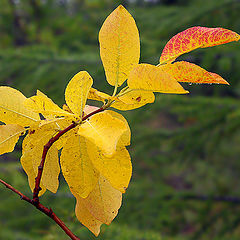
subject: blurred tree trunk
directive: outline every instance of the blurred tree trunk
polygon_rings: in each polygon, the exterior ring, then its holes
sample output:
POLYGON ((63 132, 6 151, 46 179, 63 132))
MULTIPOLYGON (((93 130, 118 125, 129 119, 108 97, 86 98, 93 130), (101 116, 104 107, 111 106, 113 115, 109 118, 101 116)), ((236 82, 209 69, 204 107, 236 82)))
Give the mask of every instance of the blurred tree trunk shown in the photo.
POLYGON ((14 44, 17 46, 21 46, 27 44, 26 32, 23 25, 22 20, 17 10, 16 5, 14 1, 15 0, 9 0, 9 4, 10 4, 12 10, 13 22, 13 32, 14 44))

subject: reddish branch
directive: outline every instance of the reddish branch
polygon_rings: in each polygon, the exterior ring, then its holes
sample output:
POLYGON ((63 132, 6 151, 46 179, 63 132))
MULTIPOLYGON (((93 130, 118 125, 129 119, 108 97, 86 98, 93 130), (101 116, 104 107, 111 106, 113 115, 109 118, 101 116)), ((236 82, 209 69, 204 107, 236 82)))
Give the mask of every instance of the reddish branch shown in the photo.
POLYGON ((60 220, 52 210, 51 208, 48 208, 41 204, 42 203, 37 202, 37 203, 20 192, 7 183, 0 179, 0 183, 4 184, 7 188, 19 195, 21 199, 26 201, 34 206, 39 210, 55 221, 65 232, 72 240, 80 240, 77 236, 73 234, 69 228, 65 225, 63 221, 60 220))
MULTIPOLYGON (((66 128, 59 132, 58 134, 51 138, 45 146, 43 152, 41 162, 38 168, 38 174, 35 180, 35 187, 33 193, 33 201, 37 202, 35 203, 39 202, 39 196, 38 198, 39 193, 41 190, 40 183, 42 175, 45 162, 46 158, 46 156, 51 146, 63 135, 70 130, 76 127, 77 125, 78 124, 74 122, 66 128)), ((104 111, 104 108, 100 108, 90 113, 82 118, 82 121, 84 121, 90 117, 91 116, 102 111, 104 111)))
MULTIPOLYGON (((66 128, 61 131, 56 135, 50 139, 46 145, 44 147, 41 162, 38 168, 38 174, 36 178, 35 179, 35 187, 33 193, 33 199, 31 199, 26 196, 17 190, 7 183, 0 179, 0 183, 4 185, 9 189, 19 195, 21 199, 26 201, 37 208, 39 210, 55 221, 65 232, 72 240, 81 240, 71 232, 69 228, 65 225, 63 221, 58 218, 51 208, 48 208, 43 205, 39 202, 39 192, 41 191, 40 184, 44 166, 47 154, 50 148, 59 138, 70 130, 74 128, 78 125, 76 122, 74 122, 66 128)), ((91 116, 105 110, 106 109, 102 107, 90 113, 82 118, 82 122, 86 120, 91 116)))

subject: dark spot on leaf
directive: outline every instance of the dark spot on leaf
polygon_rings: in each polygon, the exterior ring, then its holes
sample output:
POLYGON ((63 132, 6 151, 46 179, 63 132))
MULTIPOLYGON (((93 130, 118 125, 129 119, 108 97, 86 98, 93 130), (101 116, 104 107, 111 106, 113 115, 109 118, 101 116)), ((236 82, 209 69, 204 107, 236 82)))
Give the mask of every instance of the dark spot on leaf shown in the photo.
POLYGON ((141 97, 140 96, 136 98, 136 101, 139 102, 141 101, 141 97))
POLYGON ((32 130, 30 131, 29 132, 30 135, 35 133, 35 130, 32 130))
POLYGON ((40 113, 39 112, 39 116, 41 120, 46 120, 46 118, 40 113))

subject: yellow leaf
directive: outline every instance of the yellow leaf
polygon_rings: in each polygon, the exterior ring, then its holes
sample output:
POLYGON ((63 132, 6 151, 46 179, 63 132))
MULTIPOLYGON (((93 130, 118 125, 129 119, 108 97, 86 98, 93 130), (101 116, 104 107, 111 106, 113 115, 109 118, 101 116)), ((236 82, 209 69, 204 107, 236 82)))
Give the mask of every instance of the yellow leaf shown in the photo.
POLYGON ((107 100, 111 98, 111 96, 105 93, 99 91, 93 88, 91 88, 88 95, 88 99, 99 101, 105 102, 105 100, 107 100))
MULTIPOLYGON (((32 162, 27 155, 27 157, 24 156, 24 151, 20 160, 22 166, 28 177, 28 180, 30 188, 32 192, 34 191, 35 183, 35 179, 37 175, 33 168, 33 166, 32 162)), ((41 191, 39 192, 39 196, 43 195, 44 194, 46 190, 45 185, 44 187, 41 181, 40 183, 41 191)), ((24 145, 24 140, 23 143, 24 145)))
POLYGON ((77 115, 81 120, 82 116, 83 110, 86 103, 88 94, 91 87, 93 83, 93 81, 90 75, 85 71, 81 71, 73 77, 66 87, 65 96, 66 102, 69 107, 73 113, 77 115))
POLYGON ((13 124, 9 124, 7 125, 1 125, 0 128, 0 155, 5 153, 12 152, 19 138, 25 131, 25 129, 21 126, 13 124))
POLYGON ((122 121, 125 125, 125 130, 123 134, 121 136, 118 142, 117 146, 120 146, 121 147, 130 145, 131 135, 131 131, 127 121, 122 115, 116 112, 110 110, 106 110, 108 111, 104 111, 112 115, 112 117, 117 118, 122 121))
MULTIPOLYGON (((49 139, 55 135, 56 131, 53 124, 53 129, 49 129, 49 125, 47 128, 42 127, 32 131, 29 131, 28 135, 25 138, 23 144, 23 154, 21 158, 21 162, 32 164, 32 166, 34 173, 35 178, 38 172, 38 166, 40 165, 42 157, 44 146, 48 143, 49 139)), ((58 187, 59 183, 58 178, 60 170, 58 159, 58 151, 55 145, 52 145, 47 154, 44 167, 41 181, 43 186, 52 192, 56 194, 58 187)), ((28 174, 30 172, 25 172, 28 174)))
POLYGON ((88 144, 88 152, 91 158, 92 162, 94 166, 100 173, 102 175, 107 179, 114 188, 122 192, 123 193, 125 193, 125 191, 128 186, 130 179, 131 179, 132 171, 131 159, 129 154, 125 147, 118 148, 116 152, 112 157, 108 157, 103 154, 99 149, 92 144, 88 144))
POLYGON ((26 98, 22 93, 12 88, 3 86, 1 87, 0 88, 0 121, 5 123, 6 124, 17 124, 24 127, 27 126, 31 126, 36 124, 40 119, 38 114, 24 107, 24 102, 26 98))
POLYGON ((74 194, 77 199, 79 203, 76 210, 76 214, 80 222, 81 222, 92 231, 95 235, 99 235, 99 229, 102 222, 109 225, 116 216, 121 205, 122 201, 122 196, 121 192, 112 187, 110 183, 101 175, 97 184, 93 190, 88 197, 84 199, 74 194), (95 217, 99 221, 93 221, 95 217), (87 210, 91 215, 86 214, 87 210), (82 210, 82 215, 81 213, 82 210))
POLYGON ((70 189, 72 193, 75 193, 81 197, 86 198, 96 185, 98 178, 98 173, 93 166, 88 154, 86 144, 86 140, 82 137, 77 134, 76 131, 72 131, 72 134, 65 143, 62 150, 60 160, 63 175, 68 184, 70 189))
MULTIPOLYGON (((152 103, 155 101, 155 97, 153 93, 148 91, 136 90, 131 90, 131 91, 122 96, 116 98, 111 106, 111 107, 122 111, 135 109, 143 106, 147 104, 148 103, 152 103)), ((111 98, 111 96, 105 93, 99 91, 95 89, 91 88, 88 97, 88 99, 104 102, 109 99, 111 98)))
POLYGON ((138 30, 135 22, 133 18, 125 8, 121 5, 117 8, 108 16, 99 32, 100 54, 104 67, 106 75, 107 80, 109 84, 115 86, 116 84, 119 86, 127 79, 130 72, 134 67, 138 64, 140 55, 140 43, 138 30))
POLYGON ((89 211, 84 205, 84 201, 85 199, 78 197, 77 200, 76 205, 75 212, 77 219, 93 233, 96 237, 98 236, 100 232, 100 228, 103 223, 102 222, 98 220, 94 217, 92 215, 89 211))
POLYGON ((29 98, 24 102, 25 107, 29 108, 27 109, 32 109, 33 112, 44 114, 42 115, 50 117, 61 116, 71 116, 72 114, 62 109, 57 105, 49 98, 38 90, 37 95, 29 98))
POLYGON ((116 150, 117 144, 120 138, 127 130, 126 124, 124 122, 117 118, 106 112, 102 112, 94 115, 88 120, 87 120, 82 124, 80 125, 78 133, 79 135, 84 137, 96 145, 101 150, 105 153, 103 154, 110 156, 114 154, 116 150))
POLYGON ((153 65, 147 64, 140 64, 130 73, 128 81, 128 86, 132 89, 138 89, 151 91, 156 92, 166 93, 185 94, 189 92, 185 90, 184 90, 182 86, 170 75, 165 71, 166 65, 165 65, 160 68, 153 65))
POLYGON ((143 106, 147 104, 148 103, 152 103, 155 101, 155 97, 153 93, 148 91, 136 90, 132 90, 126 94, 117 98, 115 102, 110 106, 112 107, 121 110, 130 110, 138 108, 143 106))

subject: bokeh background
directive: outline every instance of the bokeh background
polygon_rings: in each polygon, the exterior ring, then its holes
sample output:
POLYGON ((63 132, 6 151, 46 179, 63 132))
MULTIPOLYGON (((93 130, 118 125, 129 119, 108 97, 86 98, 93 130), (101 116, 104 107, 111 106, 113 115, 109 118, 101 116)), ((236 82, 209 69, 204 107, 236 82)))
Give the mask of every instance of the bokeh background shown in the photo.
MULTIPOLYGON (((155 103, 136 110, 122 113, 128 119, 132 130, 132 144, 130 148, 133 166, 133 177, 123 200, 123 204, 117 217, 110 226, 103 226, 99 239, 110 240, 203 240, 240 240, 240 114, 240 52, 239 43, 232 43, 207 49, 199 49, 178 58, 198 64, 212 72, 216 72, 230 82, 231 86, 215 85, 182 85, 191 92, 186 96, 158 94, 155 103)), ((193 26, 224 27, 240 33, 240 0, 135 0, 123 1, 101 0, 0 0, 0 83, 18 89, 28 97, 34 94, 38 88, 60 105, 64 104, 64 90, 70 78, 80 70, 87 70, 94 79, 94 87, 111 94, 112 88, 106 84, 104 72, 99 55, 98 32, 104 20, 119 3, 125 5, 135 19, 140 32, 141 42, 141 62, 157 64, 161 51, 168 40, 177 33, 193 26)), ((67 239, 63 231, 44 215, 25 202, 21 201, 15 194, 0 186, 0 240, 42 240, 67 239)), ((71 195, 63 177, 60 177, 61 186, 57 194, 46 193, 40 201, 51 207, 82 240, 95 239, 93 235, 78 222, 74 214, 75 199, 71 195)), ((13 185, 27 195, 31 195, 27 182, 27 178, 19 163, 21 146, 19 143, 14 152, 0 157, 0 177, 13 185)))

